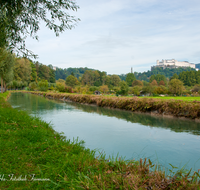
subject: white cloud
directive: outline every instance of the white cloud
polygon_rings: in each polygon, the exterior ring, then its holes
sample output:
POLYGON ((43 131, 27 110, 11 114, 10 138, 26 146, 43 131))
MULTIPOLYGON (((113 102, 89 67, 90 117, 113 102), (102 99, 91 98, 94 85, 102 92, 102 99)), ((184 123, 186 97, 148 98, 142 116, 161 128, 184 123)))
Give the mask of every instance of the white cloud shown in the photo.
POLYGON ((84 0, 76 3, 80 5, 80 10, 75 14, 82 20, 74 30, 67 31, 56 38, 54 34, 46 29, 42 26, 39 33, 40 41, 38 42, 27 40, 28 49, 29 48, 39 55, 39 61, 44 64, 52 64, 61 68, 74 67, 85 67, 85 66, 118 74, 129 72, 131 67, 134 67, 136 71, 142 71, 149 70, 153 63, 154 65, 157 59, 167 59, 174 58, 178 60, 188 60, 189 62, 200 63, 199 55, 200 49, 199 45, 200 41, 200 29, 199 25, 200 9, 200 1, 194 0, 189 1, 183 0, 174 1, 170 0, 166 1, 162 0, 114 0, 84 0))

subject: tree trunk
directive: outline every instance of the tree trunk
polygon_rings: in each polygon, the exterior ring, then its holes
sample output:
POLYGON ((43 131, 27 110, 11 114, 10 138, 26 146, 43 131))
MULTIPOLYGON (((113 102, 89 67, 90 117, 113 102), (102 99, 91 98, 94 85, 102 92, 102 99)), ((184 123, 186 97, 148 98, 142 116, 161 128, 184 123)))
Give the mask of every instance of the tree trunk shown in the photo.
POLYGON ((1 93, 3 93, 3 79, 1 75, 1 93))
POLYGON ((4 92, 8 91, 7 90, 6 86, 6 82, 4 80, 4 88, 5 88, 4 92))

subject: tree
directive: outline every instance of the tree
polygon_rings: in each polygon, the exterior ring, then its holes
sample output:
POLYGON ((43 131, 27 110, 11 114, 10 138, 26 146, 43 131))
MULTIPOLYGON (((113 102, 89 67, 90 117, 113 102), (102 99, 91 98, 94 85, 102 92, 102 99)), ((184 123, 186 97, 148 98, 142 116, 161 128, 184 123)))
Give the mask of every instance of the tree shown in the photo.
POLYGON ((174 79, 178 79, 180 77, 175 73, 170 79, 170 80, 174 79))
POLYGON ((166 87, 164 86, 160 86, 156 87, 153 91, 154 94, 167 94, 168 92, 166 87))
POLYGON ((113 86, 118 86, 121 80, 119 76, 117 75, 111 75, 110 80, 110 84, 113 86))
POLYGON ((123 95, 127 95, 129 90, 129 88, 126 82, 125 81, 121 81, 119 85, 120 86, 120 90, 119 94, 123 95))
POLYGON ((14 67, 14 78, 15 80, 25 82, 25 81, 28 82, 29 82, 29 81, 31 77, 31 73, 32 69, 30 61, 26 58, 16 58, 15 64, 14 67))
POLYGON ((79 8, 74 1, 70 0, 61 0, 57 1, 53 0, 45 1, 47 0, 36 0, 32 1, 24 0, 1 0, 0 3, 0 47, 5 47, 3 46, 8 45, 12 48, 25 54, 31 53, 25 49, 25 39, 28 35, 35 39, 38 39, 37 33, 40 28, 40 21, 43 21, 49 29, 54 31, 57 37, 61 32, 67 29, 71 29, 78 20, 73 16, 71 16, 66 12, 70 10, 75 11, 79 8))
POLYGON ((143 86, 143 82, 139 80, 134 80, 132 83, 133 88, 135 86, 141 86, 142 87, 143 86))
POLYGON ((56 87, 59 92, 65 92, 65 83, 56 81, 56 87))
POLYGON ((169 91, 174 94, 180 95, 183 91, 184 89, 183 82, 178 79, 172 79, 169 83, 169 91))
POLYGON ((162 79, 159 83, 159 86, 165 86, 165 83, 162 79))
POLYGON ((150 79, 149 80, 150 84, 154 79, 155 81, 155 75, 151 75, 150 79))
POLYGON ((67 85, 71 87, 73 87, 79 83, 77 78, 75 76, 71 75, 67 77, 65 82, 66 84, 67 85))
POLYGON ((141 86, 134 86, 132 89, 132 94, 136 95, 137 96, 141 95, 140 94, 141 88, 141 86))
POLYGON ((29 84, 29 88, 32 92, 33 91, 37 88, 37 85, 35 81, 30 83, 29 84))
POLYGON ((30 61, 31 67, 31 72, 30 81, 32 82, 36 81, 34 82, 37 82, 37 75, 36 68, 32 61, 30 61))
POLYGON ((104 93, 106 93, 110 90, 109 89, 107 85, 102 85, 104 86, 100 86, 100 91, 104 93))
POLYGON ((154 79, 150 84, 153 86, 157 86, 158 85, 156 80, 154 79))
POLYGON ((52 65, 48 65, 49 69, 49 82, 51 83, 55 83, 56 79, 55 81, 55 70, 54 70, 52 65))
POLYGON ((38 87, 40 91, 47 91, 48 89, 48 81, 43 79, 44 80, 42 80, 38 83, 38 87))
POLYGON ((128 73, 126 77, 126 81, 128 85, 128 86, 132 86, 133 81, 136 80, 135 75, 132 73, 128 73))
POLYGON ((6 82, 11 82, 9 81, 13 79, 12 78, 13 74, 12 76, 13 67, 15 62, 15 58, 14 54, 13 54, 5 49, 1 48, 0 49, 0 69, 1 85, 1 93, 3 93, 3 87, 5 83, 6 85, 6 82))

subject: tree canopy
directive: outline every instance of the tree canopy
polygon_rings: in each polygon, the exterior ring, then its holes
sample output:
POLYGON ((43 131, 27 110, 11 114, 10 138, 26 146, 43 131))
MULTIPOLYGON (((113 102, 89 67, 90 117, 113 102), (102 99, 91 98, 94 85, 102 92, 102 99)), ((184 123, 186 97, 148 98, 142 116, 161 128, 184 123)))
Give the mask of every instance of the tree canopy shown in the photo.
POLYGON ((13 54, 5 49, 1 48, 0 49, 0 70, 1 86, 1 93, 3 93, 3 87, 5 83, 6 82, 10 82, 8 81, 12 80, 13 76, 13 67, 15 62, 15 58, 14 54, 13 54))
POLYGON ((169 83, 169 88, 170 92, 175 94, 179 95, 183 92, 184 86, 183 87, 183 82, 178 79, 172 79, 169 83))
POLYGON ((132 86, 132 83, 135 79, 136 81, 136 79, 133 73, 128 73, 126 77, 126 81, 128 85, 128 86, 132 86))
POLYGON ((0 3, 0 47, 8 46, 13 49, 26 55, 31 52, 25 49, 25 39, 28 35, 35 39, 38 39, 37 32, 40 28, 40 22, 43 21, 48 29, 55 31, 54 32, 57 36, 66 29, 71 29, 78 20, 74 16, 70 16, 68 12, 66 12, 70 10, 75 11, 79 8, 74 1, 70 0, 61 0, 57 1, 53 0, 36 0, 32 1, 28 0, 1 0, 0 3))
POLYGON ((73 87, 79 83, 77 78, 75 76, 71 75, 69 75, 66 79, 65 83, 67 83, 65 84, 71 87, 73 87))

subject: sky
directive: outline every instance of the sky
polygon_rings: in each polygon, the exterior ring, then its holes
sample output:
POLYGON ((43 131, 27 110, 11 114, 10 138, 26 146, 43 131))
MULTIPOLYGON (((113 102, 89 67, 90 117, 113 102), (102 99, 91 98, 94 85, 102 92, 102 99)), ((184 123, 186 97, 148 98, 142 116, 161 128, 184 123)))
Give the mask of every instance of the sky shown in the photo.
POLYGON ((79 67, 86 67, 96 69, 101 71, 105 71, 109 74, 126 74, 131 72, 131 66, 134 72, 143 72, 151 69, 151 66, 156 65, 156 60, 169 59, 175 59, 179 61, 187 61, 191 63, 200 63, 200 1, 198 0, 116 0, 75 0, 80 7, 77 12, 70 12, 70 14, 82 19, 77 24, 75 28, 71 30, 67 30, 58 37, 51 31, 42 24, 38 33, 39 41, 28 38, 26 42, 27 47, 40 57, 36 61, 46 65, 52 64, 52 65, 60 68, 79 67))

